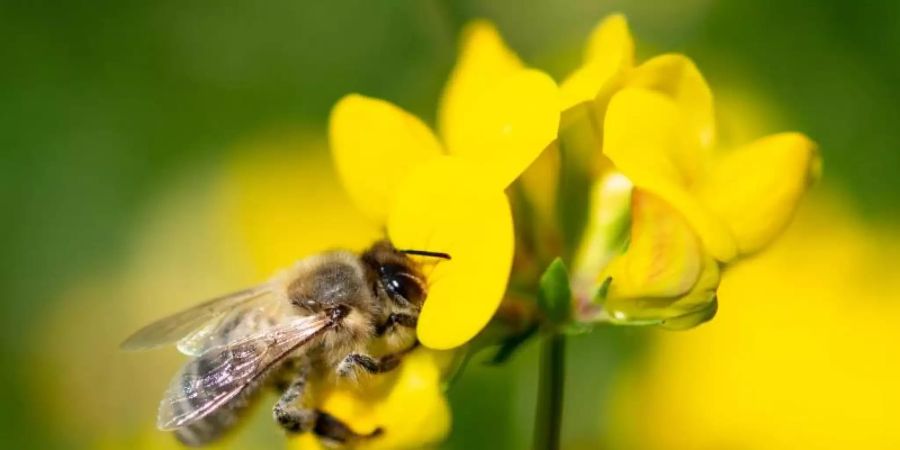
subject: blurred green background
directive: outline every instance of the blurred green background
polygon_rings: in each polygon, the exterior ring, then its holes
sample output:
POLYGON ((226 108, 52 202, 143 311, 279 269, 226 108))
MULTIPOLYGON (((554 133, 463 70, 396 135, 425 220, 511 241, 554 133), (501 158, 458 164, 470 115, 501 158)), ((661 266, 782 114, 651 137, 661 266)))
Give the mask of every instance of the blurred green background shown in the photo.
MULTIPOLYGON (((586 35, 603 15, 620 10, 628 16, 641 58, 663 51, 683 51, 695 59, 718 96, 730 96, 729 88, 760 99, 778 120, 767 117, 768 131, 796 128, 820 142, 827 174, 819 190, 842 200, 841 214, 861 217, 862 226, 889 230, 897 221, 900 204, 900 3, 788 0, 778 2, 686 0, 680 1, 426 1, 236 2, 126 1, 65 2, 4 0, 0 7, 0 204, 4 217, 0 224, 0 268, 3 401, 0 405, 0 440, 6 448, 87 448, 98 442, 92 431, 73 432, 56 425, 58 415, 48 413, 39 381, 64 383, 73 373, 38 373, 51 366, 41 354, 54 344, 54 329, 43 320, 66 306, 67 292, 87 278, 101 277, 134 258, 134 236, 176 184, 190 190, 243 151, 240 142, 271 131, 301 129, 322 140, 330 106, 345 93, 356 92, 387 99, 432 122, 442 85, 453 63, 458 30, 469 18, 491 19, 524 60, 559 79, 578 64, 586 35)), ((451 394, 455 425, 447 448, 528 448, 533 400, 535 350, 530 347, 503 370, 476 366, 451 394)), ((573 340, 566 425, 567 449, 618 444, 615 413, 608 398, 617 368, 642 357, 658 334, 647 331, 614 329, 573 340)), ((87 328, 119 319, 111 312, 72 324, 87 328)), ((155 413, 151 408, 133 413, 151 423, 155 413)), ((132 388, 158 392, 166 381, 132 388)), ((710 448, 758 448, 722 443, 710 448)), ((82 406, 72 403, 70 413, 77 417, 82 406)), ((105 336, 111 348, 121 336, 105 336)), ((127 308, 128 295, 113 300, 127 308)))

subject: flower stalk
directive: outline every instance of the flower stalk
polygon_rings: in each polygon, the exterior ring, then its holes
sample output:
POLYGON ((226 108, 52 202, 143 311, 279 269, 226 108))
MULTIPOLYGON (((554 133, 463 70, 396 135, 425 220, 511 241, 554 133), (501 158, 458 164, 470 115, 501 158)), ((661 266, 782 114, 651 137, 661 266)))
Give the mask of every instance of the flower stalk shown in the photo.
POLYGON ((554 330, 542 336, 539 367, 539 386, 534 428, 534 450, 555 450, 560 448, 560 442, 564 393, 566 335, 554 330))
POLYGON ((541 338, 541 348, 539 366, 539 383, 537 405, 535 416, 535 426, 534 449, 539 450, 560 449, 560 443, 564 390, 565 368, 565 326, 571 319, 572 292, 570 288, 568 270, 561 259, 557 258, 547 268, 541 277, 538 292, 538 303, 545 319, 544 332, 541 338))

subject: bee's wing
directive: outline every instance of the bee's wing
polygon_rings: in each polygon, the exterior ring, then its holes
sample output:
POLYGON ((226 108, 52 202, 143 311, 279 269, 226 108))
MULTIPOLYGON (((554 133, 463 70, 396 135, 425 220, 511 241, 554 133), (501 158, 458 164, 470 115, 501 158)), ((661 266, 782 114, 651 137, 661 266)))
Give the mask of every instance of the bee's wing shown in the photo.
POLYGON ((262 334, 268 330, 285 324, 295 318, 291 311, 291 304, 276 296, 271 292, 267 292, 234 306, 181 339, 177 343, 177 347, 180 352, 192 356, 198 356, 213 347, 222 345, 226 343, 241 340, 249 336, 262 334))
POLYGON ((224 345, 211 348, 185 365, 171 382, 160 405, 157 426, 162 430, 172 430, 186 426, 208 415, 233 398, 291 352, 308 342, 333 322, 324 315, 296 317, 290 322, 224 345))
POLYGON ((255 301, 271 291, 269 284, 265 284, 236 292, 210 300, 201 304, 154 322, 139 330, 126 339, 121 345, 122 349, 131 351, 138 350, 144 350, 174 343, 200 330, 207 328, 211 331, 222 317, 255 301))

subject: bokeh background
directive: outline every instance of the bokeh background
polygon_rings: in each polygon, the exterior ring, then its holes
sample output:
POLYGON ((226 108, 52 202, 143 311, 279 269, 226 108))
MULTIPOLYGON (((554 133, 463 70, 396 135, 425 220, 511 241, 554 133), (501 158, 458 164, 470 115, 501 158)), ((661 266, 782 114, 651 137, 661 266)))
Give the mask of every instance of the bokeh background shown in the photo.
MULTIPOLYGON (((900 3, 786 0, 779 2, 687 0, 678 2, 625 0, 236 2, 126 1, 65 2, 7 0, 0 3, 0 333, 0 441, 4 448, 175 448, 170 437, 154 431, 155 403, 180 359, 169 351, 126 356, 115 345, 135 326, 200 299, 263 279, 273 268, 330 245, 362 246, 368 240, 331 175, 323 132, 330 107, 343 93, 358 92, 389 100, 430 121, 454 57, 458 29, 470 18, 490 18, 525 60, 559 78, 577 65, 587 32, 608 12, 625 12, 637 40, 639 57, 676 50, 692 55, 714 88, 725 139, 744 140, 776 130, 802 130, 820 143, 827 174, 802 207, 792 228, 771 250, 732 269, 724 280, 717 320, 695 330, 677 333, 640 329, 606 329, 571 340, 563 448, 692 448, 697 449, 900 448, 900 361, 898 357, 900 298, 900 83, 900 3)), ((444 448, 528 449, 536 388, 536 348, 529 344, 503 368, 474 363, 450 393, 455 428, 444 448)), ((282 448, 282 439, 264 410, 226 448, 282 448)))

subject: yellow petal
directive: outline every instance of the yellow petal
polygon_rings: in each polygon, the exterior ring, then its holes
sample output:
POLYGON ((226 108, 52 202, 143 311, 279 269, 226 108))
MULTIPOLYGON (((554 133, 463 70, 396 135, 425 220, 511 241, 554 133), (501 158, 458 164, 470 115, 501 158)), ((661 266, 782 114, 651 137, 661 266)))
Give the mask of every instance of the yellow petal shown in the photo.
POLYGON ((555 83, 549 76, 538 71, 524 69, 517 56, 507 48, 496 29, 489 22, 477 21, 469 25, 464 32, 459 58, 445 89, 438 115, 439 128, 449 153, 477 159, 478 163, 489 166, 496 182, 504 187, 515 179, 555 137, 559 116, 559 93, 555 83))
POLYGON ((331 114, 329 129, 330 143, 336 168, 345 188, 359 208, 377 221, 383 223, 387 213, 389 199, 395 187, 406 175, 411 168, 441 154, 441 146, 427 126, 414 116, 388 102, 355 94, 346 96, 336 104, 331 114))
POLYGON ((659 196, 664 199, 684 216, 702 242, 705 250, 721 262, 729 262, 737 256, 737 246, 734 238, 724 222, 703 205, 694 193, 678 189, 674 189, 670 191, 660 192, 659 196))
POLYGON ((692 60, 681 54, 667 54, 650 59, 633 70, 626 81, 627 87, 637 87, 649 89, 662 93, 672 99, 685 117, 685 125, 694 146, 701 150, 710 151, 715 138, 715 125, 712 93, 706 81, 692 60))
POLYGON ((583 65, 566 79, 561 85, 562 105, 563 111, 579 103, 593 99, 600 90, 602 86, 610 81, 615 74, 622 72, 633 65, 634 44, 625 17, 619 13, 604 18, 592 32, 588 42, 583 65))
POLYGON ((451 148, 458 148, 456 136, 460 127, 470 119, 474 106, 485 92, 492 90, 500 81, 519 71, 523 66, 516 54, 507 47, 499 33, 490 22, 480 20, 469 23, 463 30, 457 62, 446 84, 438 113, 439 130, 444 141, 451 148))
MULTIPOLYGON (((449 430, 451 417, 449 407, 441 387, 441 355, 423 349, 414 351, 404 358, 401 365, 395 372, 365 379, 361 386, 328 386, 316 395, 317 408, 327 412, 347 424, 357 433, 370 433, 379 427, 384 431, 379 437, 361 442, 352 448, 366 449, 421 448, 444 439, 449 430), (409 414, 410 405, 415 405, 415 414, 409 414)), ((319 448, 317 440, 302 436, 313 434, 307 433, 291 441, 289 448, 299 450, 311 450, 319 448)))
POLYGON ((612 274, 613 278, 610 292, 615 291, 617 296, 632 297, 674 297, 682 295, 692 288, 699 276, 701 263, 701 249, 700 244, 694 232, 677 211, 660 199, 652 194, 635 189, 632 194, 632 215, 631 236, 628 249, 618 260, 618 273, 612 274))
POLYGON ((604 152, 636 185, 670 185, 689 186, 694 180, 693 175, 700 163, 683 131, 684 118, 673 101, 661 94, 650 90, 630 88, 620 91, 610 101, 604 125, 604 152))
POLYGON ((684 132, 684 116, 671 99, 660 93, 644 89, 630 88, 618 92, 610 102, 605 121, 603 151, 621 172, 629 178, 635 186, 657 195, 681 213, 700 238, 706 250, 721 261, 728 261, 737 254, 734 239, 724 224, 699 203, 689 189, 701 172, 702 159, 684 132))
POLYGON ((503 189, 520 175, 556 137, 560 114, 558 88, 550 77, 540 71, 524 69, 502 79, 475 98, 471 98, 464 117, 457 121, 447 134, 447 148, 450 153, 470 160, 487 168, 491 180, 503 189))
POLYGON ((607 59, 619 61, 629 66, 633 63, 634 45, 626 17, 622 14, 611 14, 603 19, 592 31, 589 38, 585 54, 585 62, 592 62, 607 59))
POLYGON ((626 297, 619 295, 615 290, 615 278, 610 285, 609 297, 603 306, 613 322, 627 324, 640 324, 655 323, 670 329, 683 329, 690 328, 711 319, 716 314, 716 291, 720 283, 721 273, 718 262, 709 256, 703 254, 698 278, 688 292, 676 297, 626 297))
POLYGON ((427 298, 420 316, 417 329, 419 339, 427 347, 438 349, 454 348, 468 341, 484 327, 493 315, 504 295, 513 257, 513 226, 510 207, 503 191, 484 182, 485 176, 477 167, 455 157, 444 157, 426 164, 415 171, 398 190, 388 221, 388 235, 396 247, 444 252, 451 254, 452 260, 422 260, 429 285, 427 298))
MULTIPOLYGON (((703 255, 700 273, 694 285, 689 293, 679 298, 668 307, 666 313, 666 318, 671 323, 663 323, 669 329, 684 329, 677 322, 686 319, 697 324, 696 319, 685 317, 703 311, 715 298, 721 279, 721 271, 719 263, 707 255, 703 255)), ((703 321, 709 320, 712 316, 707 316, 703 321)))
POLYGON ((761 249, 783 230, 792 216, 802 195, 819 170, 821 164, 815 144, 800 133, 782 133, 763 138, 726 154, 718 160, 708 180, 702 185, 700 192, 704 201, 714 213, 724 220, 735 237, 740 252, 746 254, 761 249))

